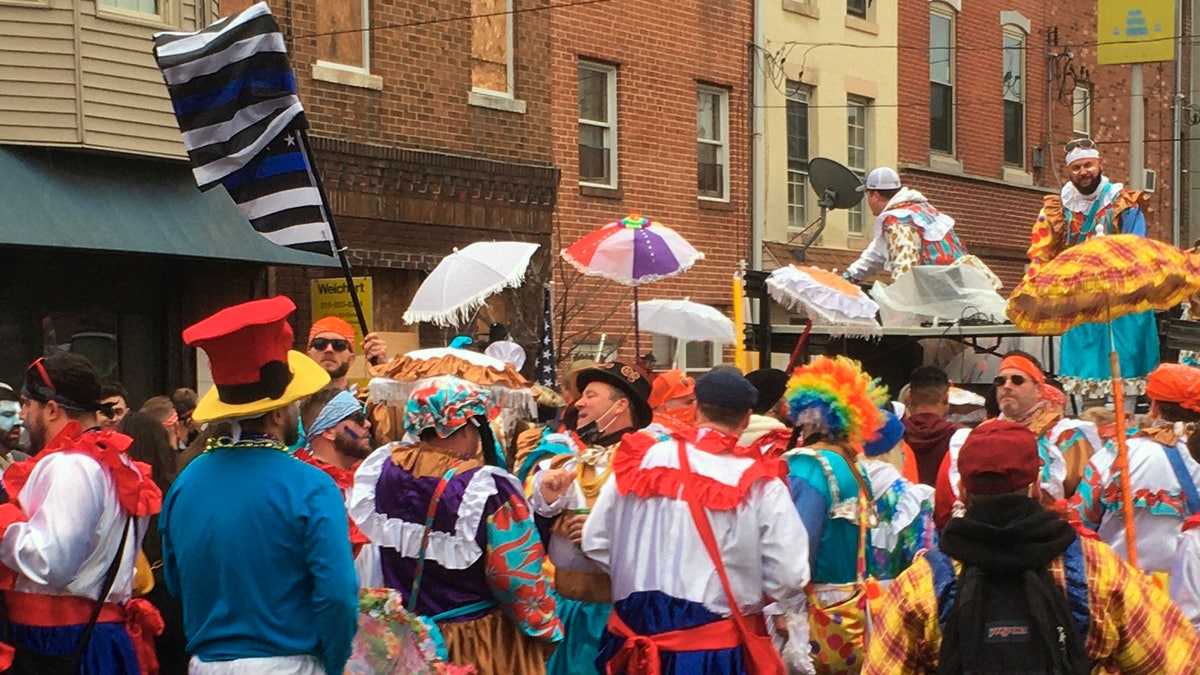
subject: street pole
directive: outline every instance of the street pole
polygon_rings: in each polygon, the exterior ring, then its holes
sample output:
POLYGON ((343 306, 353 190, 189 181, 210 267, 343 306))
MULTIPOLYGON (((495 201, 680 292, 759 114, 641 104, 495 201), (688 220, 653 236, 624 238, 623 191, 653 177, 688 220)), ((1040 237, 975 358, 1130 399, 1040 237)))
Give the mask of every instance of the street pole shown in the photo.
POLYGON ((1145 108, 1143 96, 1143 68, 1141 63, 1135 63, 1131 65, 1130 89, 1130 141, 1128 186, 1133 190, 1144 190, 1144 120, 1145 108))

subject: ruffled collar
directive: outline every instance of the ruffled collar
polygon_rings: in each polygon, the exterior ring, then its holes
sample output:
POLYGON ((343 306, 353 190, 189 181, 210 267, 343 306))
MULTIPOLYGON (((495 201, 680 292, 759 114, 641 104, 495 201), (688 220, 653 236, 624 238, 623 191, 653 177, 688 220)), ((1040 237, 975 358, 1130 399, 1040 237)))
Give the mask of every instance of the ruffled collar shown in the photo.
POLYGON ((715 429, 704 427, 683 429, 671 435, 671 439, 687 441, 695 448, 713 454, 731 454, 741 457, 757 457, 761 454, 750 448, 739 446, 739 436, 726 434, 715 429))
POLYGON ((1099 196, 1102 200, 1098 209, 1103 209, 1111 203, 1122 193, 1124 186, 1120 183, 1111 183, 1107 177, 1102 175, 1098 186, 1091 194, 1085 195, 1079 192, 1073 182, 1069 181, 1064 184, 1059 194, 1064 208, 1074 213, 1088 213, 1099 196))
POLYGON ((109 429, 92 428, 85 431, 77 421, 70 421, 35 457, 14 464, 3 473, 3 485, 9 496, 15 500, 28 480, 35 466, 45 458, 60 452, 81 452, 89 455, 108 471, 115 484, 120 505, 125 513, 135 516, 148 516, 161 512, 162 493, 151 477, 151 466, 130 459, 126 453, 133 441, 130 437, 109 429))
MULTIPOLYGON (((681 500, 685 477, 679 467, 666 465, 643 466, 649 449, 661 441, 643 434, 629 434, 613 456, 613 470, 618 492, 623 495, 633 494, 643 499, 662 497, 681 500)), ((708 510, 729 510, 737 507, 754 484, 761 480, 777 480, 786 475, 786 465, 779 460, 757 457, 746 465, 733 484, 699 473, 693 468, 691 479, 696 488, 696 497, 708 510)), ((737 454, 742 457, 753 457, 753 450, 737 446, 737 438, 711 429, 692 429, 664 442, 671 444, 673 453, 679 440, 690 443, 691 447, 714 454, 737 454)), ((733 475, 722 477, 733 480, 733 475)))

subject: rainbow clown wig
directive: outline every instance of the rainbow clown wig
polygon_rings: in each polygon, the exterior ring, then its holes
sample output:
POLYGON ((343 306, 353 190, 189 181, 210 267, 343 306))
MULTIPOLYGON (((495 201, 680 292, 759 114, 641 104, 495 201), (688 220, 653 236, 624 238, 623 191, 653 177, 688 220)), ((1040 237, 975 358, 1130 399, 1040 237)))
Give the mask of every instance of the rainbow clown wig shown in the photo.
POLYGON ((833 441, 844 441, 858 446, 876 436, 883 420, 879 407, 887 401, 887 388, 863 371, 859 362, 842 356, 834 358, 819 355, 809 364, 795 369, 787 385, 785 395, 787 420, 794 426, 802 427, 806 435, 821 433, 833 441))

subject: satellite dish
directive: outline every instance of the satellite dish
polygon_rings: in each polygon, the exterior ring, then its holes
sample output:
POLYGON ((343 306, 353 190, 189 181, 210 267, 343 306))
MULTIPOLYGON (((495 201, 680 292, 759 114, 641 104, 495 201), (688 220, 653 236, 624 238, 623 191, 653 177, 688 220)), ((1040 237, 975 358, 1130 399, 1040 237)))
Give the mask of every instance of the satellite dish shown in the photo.
MULTIPOLYGON (((819 217, 813 224, 818 225, 814 233, 798 248, 790 249, 797 262, 804 263, 807 249, 817 241, 826 224, 826 214, 828 209, 845 209, 853 207, 862 200, 864 194, 858 190, 862 185, 861 180, 849 169, 836 161, 818 156, 809 162, 809 182, 818 197, 819 217)), ((809 225, 805 230, 813 226, 809 225)))
POLYGON ((809 182, 819 198, 818 204, 823 209, 843 209, 850 208, 862 201, 863 193, 858 190, 864 184, 851 170, 834 160, 819 157, 811 160, 809 164, 809 182))

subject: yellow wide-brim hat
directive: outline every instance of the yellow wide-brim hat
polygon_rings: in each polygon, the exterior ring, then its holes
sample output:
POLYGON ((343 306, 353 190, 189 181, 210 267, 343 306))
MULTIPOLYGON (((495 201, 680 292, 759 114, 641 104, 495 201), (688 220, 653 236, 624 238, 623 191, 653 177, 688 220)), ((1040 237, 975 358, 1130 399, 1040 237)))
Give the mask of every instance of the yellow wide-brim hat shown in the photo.
POLYGON ((184 330, 183 339, 189 345, 203 349, 208 357, 214 385, 202 398, 193 413, 193 420, 204 422, 224 419, 255 417, 313 394, 330 383, 330 376, 320 365, 306 355, 289 349, 293 342, 293 330, 285 318, 295 310, 295 304, 284 295, 230 306, 184 330))
POLYGON ((242 404, 234 404, 221 401, 217 387, 210 388, 201 399, 193 413, 193 419, 200 423, 224 419, 243 418, 254 417, 305 398, 315 393, 329 384, 332 378, 318 363, 306 355, 290 349, 287 353, 288 365, 293 376, 283 394, 277 399, 265 398, 242 404))

